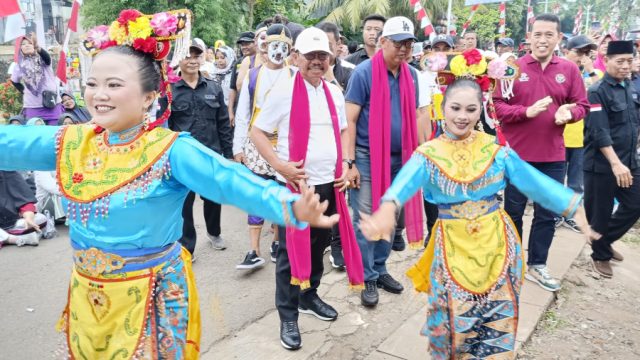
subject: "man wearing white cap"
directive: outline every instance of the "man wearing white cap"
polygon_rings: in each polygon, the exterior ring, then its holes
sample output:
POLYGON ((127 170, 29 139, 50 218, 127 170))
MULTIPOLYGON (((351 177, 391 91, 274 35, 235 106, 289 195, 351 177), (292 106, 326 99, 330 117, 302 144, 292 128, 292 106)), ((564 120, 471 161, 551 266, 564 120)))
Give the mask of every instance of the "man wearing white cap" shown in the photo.
MULTIPOLYGON (((350 170, 347 178, 354 187, 351 191, 351 202, 354 212, 354 225, 363 260, 365 280, 365 288, 360 295, 363 306, 375 306, 379 299, 377 286, 396 295, 403 291, 403 286, 387 272, 386 263, 393 245, 389 241, 367 241, 359 229, 360 213, 369 214, 377 209, 385 190, 421 141, 429 138, 431 128, 427 107, 430 103, 430 88, 420 86, 419 75, 416 70, 407 65, 406 60, 410 54, 415 40, 413 23, 405 17, 393 17, 385 23, 380 41, 382 49, 371 59, 365 61, 356 67, 350 80, 346 95, 349 138, 346 161, 350 170)), ((406 204, 403 211, 406 216, 399 215, 399 224, 394 234, 381 234, 383 238, 392 239, 394 250, 403 251, 405 244, 401 234, 405 223, 410 244, 422 241, 422 200, 419 195, 406 204)))
MULTIPOLYGON (((361 259, 343 192, 349 184, 346 180, 347 164, 342 162, 343 152, 341 144, 348 140, 344 97, 338 87, 322 79, 329 67, 332 53, 326 33, 318 28, 308 28, 297 37, 293 58, 300 71, 288 84, 275 88, 267 99, 250 132, 251 138, 260 153, 275 169, 277 179, 296 193, 302 186, 312 186, 325 207, 325 214, 340 214, 339 224, 348 277, 352 286, 363 286, 363 273, 361 259), (277 132, 277 154, 270 144, 268 136, 277 132)), ((276 305, 280 318, 280 337, 282 346, 290 350, 299 349, 302 343, 297 321, 299 312, 309 314, 326 321, 334 321, 338 315, 335 309, 321 300, 316 292, 323 273, 323 251, 330 244, 331 230, 315 228, 300 229, 279 227, 280 244, 276 256, 276 305)))

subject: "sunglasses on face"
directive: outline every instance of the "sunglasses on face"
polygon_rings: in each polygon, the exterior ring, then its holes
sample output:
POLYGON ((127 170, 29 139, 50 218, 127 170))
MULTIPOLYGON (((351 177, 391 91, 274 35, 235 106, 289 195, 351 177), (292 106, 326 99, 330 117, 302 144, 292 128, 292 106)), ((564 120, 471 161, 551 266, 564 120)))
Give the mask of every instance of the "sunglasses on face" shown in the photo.
POLYGON ((413 40, 408 40, 399 42, 392 40, 393 46, 397 49, 404 47, 407 49, 412 49, 414 42, 413 40))
POLYGON ((324 61, 328 59, 329 58, 329 54, 324 52, 310 52, 312 53, 302 54, 304 58, 308 61, 312 61, 316 59, 318 59, 320 61, 324 61))

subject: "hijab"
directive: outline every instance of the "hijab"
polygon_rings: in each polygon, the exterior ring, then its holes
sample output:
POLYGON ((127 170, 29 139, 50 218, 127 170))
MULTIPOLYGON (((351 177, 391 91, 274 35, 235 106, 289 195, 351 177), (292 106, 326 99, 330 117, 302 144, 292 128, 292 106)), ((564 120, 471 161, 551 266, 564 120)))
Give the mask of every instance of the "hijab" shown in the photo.
POLYGON ((63 125, 64 121, 67 117, 71 119, 73 123, 74 124, 78 124, 82 123, 75 114, 75 113, 67 111, 63 113, 62 113, 59 118, 58 121, 58 125, 63 125))
POLYGON ((218 52, 222 52, 225 57, 227 61, 226 67, 223 69, 221 69, 216 66, 212 75, 224 75, 228 74, 231 70, 235 62, 235 55, 233 49, 227 46, 221 46, 216 50, 216 54, 218 52))
MULTIPOLYGON (((71 113, 75 116, 71 118, 74 120, 74 123, 83 123, 87 122, 91 120, 91 116, 87 109, 78 105, 77 100, 74 95, 66 91, 61 93, 61 97, 66 96, 70 97, 74 102, 74 107, 71 109, 64 109, 67 114, 71 113)), ((62 117, 59 119, 63 119, 62 117)))
POLYGON ((26 125, 32 125, 30 126, 37 125, 46 125, 46 124, 42 118, 38 117, 32 117, 34 118, 30 118, 27 122, 26 125), (42 122, 40 123, 42 124, 37 124, 38 121, 42 122))
MULTIPOLYGON (((17 63, 20 73, 23 74, 22 78, 27 89, 35 96, 39 96, 42 92, 45 82, 45 74, 44 76, 45 65, 37 51, 32 55, 26 56, 20 48, 18 51, 18 59, 17 63)), ((30 42, 32 41, 24 36, 18 39, 20 44, 25 40, 30 42)))

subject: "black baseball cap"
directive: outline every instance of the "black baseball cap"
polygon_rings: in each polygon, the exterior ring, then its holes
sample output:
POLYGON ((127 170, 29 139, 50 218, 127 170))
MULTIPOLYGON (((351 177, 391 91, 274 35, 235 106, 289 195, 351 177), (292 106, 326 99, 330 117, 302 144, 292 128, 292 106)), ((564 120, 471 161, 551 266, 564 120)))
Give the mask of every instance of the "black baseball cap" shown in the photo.
POLYGON ((236 42, 237 44, 249 42, 253 42, 255 37, 255 33, 250 31, 245 31, 247 32, 242 32, 239 36, 238 40, 236 42))
POLYGON ((515 47, 515 43, 514 43, 513 39, 506 37, 505 38, 501 38, 496 41, 496 45, 500 45, 508 47, 515 47))
POLYGON ((569 39, 566 46, 568 50, 577 49, 584 49, 595 50, 597 49, 597 45, 586 36, 584 35, 579 35, 573 37, 569 39))
POLYGON ((454 41, 452 37, 448 35, 444 34, 440 34, 435 37, 432 42, 432 47, 436 47, 436 45, 440 43, 444 43, 450 47, 451 48, 455 47, 454 46, 454 41))

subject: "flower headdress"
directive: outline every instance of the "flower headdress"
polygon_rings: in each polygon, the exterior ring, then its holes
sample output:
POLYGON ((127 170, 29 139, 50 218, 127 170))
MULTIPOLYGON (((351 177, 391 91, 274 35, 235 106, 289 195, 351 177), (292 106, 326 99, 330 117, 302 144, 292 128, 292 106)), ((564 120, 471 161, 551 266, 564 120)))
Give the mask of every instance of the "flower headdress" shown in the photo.
MULTIPOLYGON (((155 121, 144 126, 149 130, 165 122, 170 115, 172 99, 170 84, 179 80, 172 72, 172 68, 178 65, 180 61, 189 55, 189 51, 191 32, 191 12, 186 9, 162 12, 151 15, 146 15, 135 9, 128 9, 122 11, 117 19, 109 25, 101 25, 87 31, 81 44, 81 53, 92 57, 101 51, 113 46, 129 46, 138 51, 152 55, 154 59, 160 63, 162 81, 160 89, 160 96, 167 96, 168 106, 164 113, 155 121), (174 53, 169 65, 166 60, 171 48, 171 41, 175 41, 174 53)), ((103 131, 100 127, 95 131, 103 131)))
POLYGON ((508 97, 512 96, 513 82, 519 74, 519 69, 514 61, 504 58, 495 57, 491 58, 485 57, 478 49, 472 49, 459 53, 450 53, 439 55, 442 57, 447 56, 448 64, 444 66, 442 59, 435 57, 424 63, 438 72, 437 78, 439 85, 444 86, 450 84, 458 78, 467 78, 476 81, 483 92, 484 102, 485 117, 487 124, 496 129, 496 136, 499 143, 504 145, 505 141, 502 133, 500 123, 497 116, 491 95, 495 88, 497 81, 501 81, 501 89, 503 96, 508 97))

